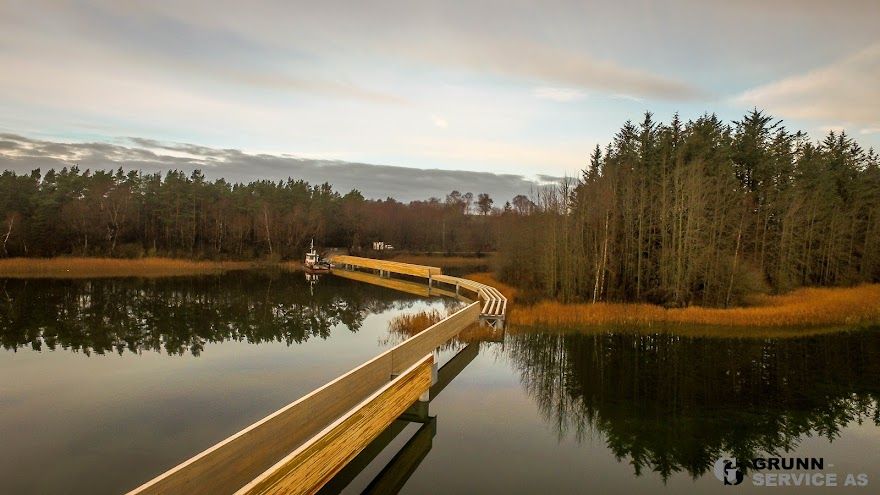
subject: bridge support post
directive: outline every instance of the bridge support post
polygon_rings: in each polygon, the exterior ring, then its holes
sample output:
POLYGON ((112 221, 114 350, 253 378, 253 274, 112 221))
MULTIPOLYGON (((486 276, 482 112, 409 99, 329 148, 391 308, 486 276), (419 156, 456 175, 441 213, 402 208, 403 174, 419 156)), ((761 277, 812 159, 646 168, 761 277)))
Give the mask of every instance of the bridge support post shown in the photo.
POLYGON ((439 363, 440 355, 439 348, 435 348, 432 353, 433 355, 433 364, 431 374, 431 384, 433 385, 438 382, 438 375, 439 363))
MULTIPOLYGON (((431 386, 435 385, 438 381, 439 377, 439 348, 434 348, 432 352, 432 363, 430 372, 431 378, 431 386)), ((421 402, 430 402, 430 388, 420 396, 418 400, 421 402)))

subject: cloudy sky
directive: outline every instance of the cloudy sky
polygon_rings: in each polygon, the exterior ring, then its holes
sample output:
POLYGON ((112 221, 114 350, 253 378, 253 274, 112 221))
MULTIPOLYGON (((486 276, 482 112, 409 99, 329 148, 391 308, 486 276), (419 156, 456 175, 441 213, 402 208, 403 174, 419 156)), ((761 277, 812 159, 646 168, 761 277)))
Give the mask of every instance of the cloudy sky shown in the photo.
POLYGON ((672 1, 618 0, 606 2, 540 1, 258 2, 154 0, 150 2, 0 0, 0 167, 20 171, 72 162, 91 167, 204 168, 210 176, 243 180, 292 176, 360 189, 373 198, 391 195, 405 200, 442 194, 453 188, 508 197, 554 177, 577 174, 593 146, 606 143, 623 122, 649 110, 665 121, 677 110, 686 120, 709 110, 730 121, 757 105, 817 139, 829 129, 844 129, 867 146, 880 147, 880 2, 809 0, 672 1))

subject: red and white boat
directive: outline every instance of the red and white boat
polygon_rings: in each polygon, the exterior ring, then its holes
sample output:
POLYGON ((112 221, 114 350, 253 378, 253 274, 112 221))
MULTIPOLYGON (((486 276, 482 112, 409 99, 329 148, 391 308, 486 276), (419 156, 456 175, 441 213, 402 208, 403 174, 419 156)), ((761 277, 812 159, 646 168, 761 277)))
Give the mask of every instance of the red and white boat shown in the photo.
POLYGON ((331 265, 329 261, 322 259, 315 249, 314 246, 314 239, 311 240, 310 250, 306 253, 303 265, 306 271, 314 273, 330 272, 331 265))

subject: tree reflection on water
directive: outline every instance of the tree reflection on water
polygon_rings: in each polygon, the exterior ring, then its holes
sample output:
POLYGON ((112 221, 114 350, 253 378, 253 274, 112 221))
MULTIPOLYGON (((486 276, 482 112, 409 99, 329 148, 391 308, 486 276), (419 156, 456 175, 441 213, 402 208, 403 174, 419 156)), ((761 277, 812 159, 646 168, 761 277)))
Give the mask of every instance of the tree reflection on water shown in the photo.
POLYGON ((659 473, 665 481, 674 472, 686 471, 695 479, 710 470, 714 461, 725 452, 739 459, 752 459, 759 456, 780 455, 797 447, 803 437, 820 435, 833 442, 848 423, 869 421, 880 427, 880 333, 876 329, 788 339, 725 339, 677 336, 670 333, 647 334, 612 332, 594 335, 578 334, 535 333, 508 336, 509 354, 529 395, 535 400, 543 416, 554 426, 561 438, 572 434, 579 442, 590 432, 599 431, 618 460, 628 459, 638 476, 648 469, 659 473))
POLYGON ((358 331, 367 315, 398 307, 408 307, 420 298, 391 290, 355 283, 328 276, 321 279, 311 290, 301 273, 251 271, 240 271, 217 276, 183 277, 152 279, 124 278, 116 279, 66 280, 36 279, 26 280, 0 279, 0 345, 9 350, 27 347, 37 350, 62 348, 92 354, 155 351, 178 355, 188 353, 199 355, 207 343, 230 340, 254 343, 272 342, 301 343, 313 337, 328 338, 334 326, 343 325, 352 331, 358 331))

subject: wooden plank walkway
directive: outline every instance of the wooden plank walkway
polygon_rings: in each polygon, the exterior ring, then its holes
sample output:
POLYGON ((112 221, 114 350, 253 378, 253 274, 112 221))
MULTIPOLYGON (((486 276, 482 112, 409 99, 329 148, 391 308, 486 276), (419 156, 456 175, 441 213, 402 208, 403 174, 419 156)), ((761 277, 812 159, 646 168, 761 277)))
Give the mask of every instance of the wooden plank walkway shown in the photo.
MULTIPOLYGON (((389 445, 410 423, 419 423, 423 425, 419 431, 423 433, 427 425, 430 429, 432 439, 436 431, 436 417, 429 415, 429 404, 436 399, 446 386, 454 380, 478 355, 480 344, 472 343, 459 351, 442 366, 438 369, 436 383, 429 389, 429 402, 420 401, 412 406, 387 428, 372 442, 353 459, 322 488, 319 493, 332 494, 342 493, 389 445)), ((418 463, 431 449, 431 440, 417 439, 421 434, 417 432, 372 481, 369 486, 385 487, 388 478, 395 480, 395 483, 402 481, 417 468, 418 463), (412 449, 416 444, 418 449, 412 449)), ((371 493, 368 487, 363 493, 371 493)))
POLYGON ((431 384, 433 355, 427 355, 417 363, 377 391, 358 406, 335 421, 323 431, 298 448, 244 487, 237 491, 235 495, 261 495, 304 494, 312 493, 325 484, 364 448, 417 400, 431 384))
POLYGON ((337 268, 336 273, 355 279, 377 278, 386 281, 382 285, 412 293, 423 294, 412 282, 389 279, 392 273, 428 279, 424 294, 440 293, 459 297, 469 303, 462 309, 370 360, 131 491, 129 494, 226 494, 315 493, 405 411, 420 400, 428 400, 430 388, 437 375, 432 353, 473 323, 484 321, 496 328, 503 327, 507 306, 507 299, 491 286, 461 278, 442 275, 440 268, 339 255, 330 258, 337 268), (339 272, 339 266, 379 271, 378 277, 353 271, 339 272), (473 302, 461 295, 461 290, 472 292, 479 300, 473 302), (455 286, 455 293, 437 288, 434 283, 455 286))
POLYGON ((484 302, 480 313, 484 316, 500 317, 503 318, 506 313, 507 305, 507 298, 501 294, 498 290, 491 286, 467 279, 443 275, 435 275, 431 277, 431 282, 436 282, 445 283, 454 286, 458 289, 463 288, 474 292, 484 302))
POLYGON ((394 273, 424 278, 428 278, 434 275, 438 275, 442 273, 441 268, 414 264, 382 260, 344 255, 335 255, 328 258, 331 263, 342 267, 347 266, 374 269, 384 273, 394 273))
MULTIPOLYGON (((479 319, 480 305, 474 302, 425 330, 312 392, 131 491, 130 494, 215 494, 232 493, 263 475, 279 461, 318 436, 331 424, 352 410, 363 406, 364 401, 427 355, 479 319)), ((373 439, 366 435, 360 449, 373 439)))
MULTIPOLYGON (((319 491, 319 494, 341 494, 389 445, 410 423, 420 423, 424 426, 412 437, 407 442, 372 481, 368 486, 375 487, 385 487, 389 478, 396 483, 403 481, 417 468, 418 464, 431 450, 432 444, 430 439, 417 439, 424 431, 426 426, 430 428, 432 439, 436 431, 437 417, 429 415, 429 404, 436 399, 446 386, 454 380, 478 355, 480 344, 472 343, 459 351, 437 370, 437 381, 429 389, 429 402, 420 401, 412 406, 387 428, 372 442, 353 459, 319 491)), ((363 493, 371 493, 368 487, 363 493)), ((389 493, 398 493, 393 490, 389 493)))
POLYGON ((334 274, 359 273, 352 271, 358 269, 378 270, 380 277, 389 278, 392 273, 418 277, 427 279, 429 290, 437 283, 445 284, 455 287, 456 295, 463 289, 471 292, 482 301, 481 310, 481 320, 496 328, 503 328, 505 319, 508 301, 498 290, 491 286, 467 279, 442 274, 442 270, 437 267, 433 267, 344 255, 330 256, 330 262, 334 265, 334 274))

